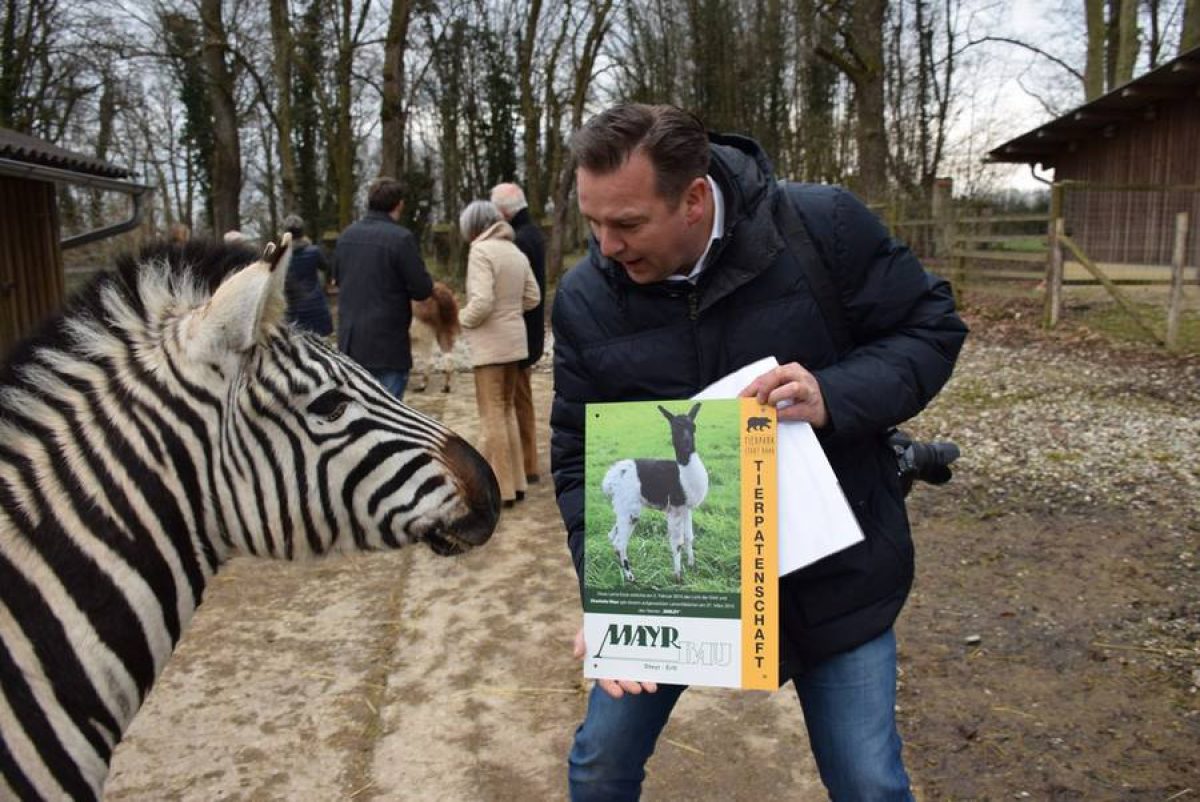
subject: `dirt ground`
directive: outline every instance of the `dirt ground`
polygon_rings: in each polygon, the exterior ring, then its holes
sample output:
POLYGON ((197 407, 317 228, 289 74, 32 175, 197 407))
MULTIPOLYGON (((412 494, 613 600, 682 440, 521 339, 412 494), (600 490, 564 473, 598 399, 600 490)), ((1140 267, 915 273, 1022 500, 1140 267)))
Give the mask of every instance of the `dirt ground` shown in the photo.
MULTIPOLYGON (((965 450, 955 480, 940 489, 920 485, 910 499, 919 561, 914 593, 900 621, 900 720, 916 794, 922 800, 1184 800, 1200 797, 1200 480, 1199 371, 1195 362, 1123 352, 1086 338, 1044 337, 1025 324, 978 318, 958 374, 937 404, 912 424, 918 435, 954 438, 965 450), (1171 440, 1145 459, 1113 464, 1106 413, 1075 414, 1067 383, 1104 385, 1084 378, 1095 365, 1120 376, 1121 392, 1099 392, 1086 403, 1125 405, 1110 417, 1120 422, 1171 421, 1171 440)), ((117 754, 105 800, 533 800, 565 798, 564 756, 585 704, 585 687, 568 645, 579 620, 576 588, 550 484, 545 480, 504 517, 492 543, 465 557, 442 560, 422 548, 305 566, 235 560, 214 582, 199 613, 117 754)), ((647 800, 822 799, 797 706, 789 686, 771 694, 696 689, 685 694, 648 769, 647 800)), ((459 373, 454 394, 412 394, 409 400, 476 440, 470 377, 459 373)), ((534 376, 539 409, 549 408, 549 374, 534 376)))

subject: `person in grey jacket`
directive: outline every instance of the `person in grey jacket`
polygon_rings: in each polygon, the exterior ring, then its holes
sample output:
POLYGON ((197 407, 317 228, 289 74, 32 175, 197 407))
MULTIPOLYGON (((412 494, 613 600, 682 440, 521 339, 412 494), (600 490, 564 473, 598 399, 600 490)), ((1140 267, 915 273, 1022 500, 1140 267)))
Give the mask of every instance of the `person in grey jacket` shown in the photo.
MULTIPOLYGON (((859 200, 841 188, 806 184, 778 185, 767 155, 746 136, 707 134, 700 120, 676 107, 627 104, 604 111, 576 132, 571 142, 580 210, 592 229, 589 254, 561 279, 553 306, 555 396, 551 416, 551 455, 556 494, 577 573, 583 565, 585 405, 590 402, 687 398, 722 376, 771 354, 781 363, 741 391, 777 407, 780 419, 811 423, 864 532, 864 541, 779 579, 781 676, 790 678, 804 712, 811 750, 830 796, 836 800, 912 800, 894 713, 897 663, 893 625, 913 583, 913 546, 888 429, 920 412, 949 378, 967 329, 955 312, 950 286, 928 273, 859 200), (817 270, 826 270, 852 342, 840 347, 810 279, 817 270), (781 232, 776 211, 790 203, 812 243, 809 252, 781 232)), ((598 680, 567 762, 572 801, 638 799, 644 767, 684 687, 650 682, 598 680)), ((586 654, 582 629, 575 642, 576 657, 586 654)))
POLYGON ((398 398, 402 398, 412 366, 410 334, 411 302, 427 299, 432 293, 433 283, 420 254, 419 244, 411 231, 398 224, 404 205, 404 187, 398 180, 381 176, 373 182, 368 192, 368 210, 365 216, 345 229, 337 241, 334 258, 338 295, 338 348, 361 364, 398 398))

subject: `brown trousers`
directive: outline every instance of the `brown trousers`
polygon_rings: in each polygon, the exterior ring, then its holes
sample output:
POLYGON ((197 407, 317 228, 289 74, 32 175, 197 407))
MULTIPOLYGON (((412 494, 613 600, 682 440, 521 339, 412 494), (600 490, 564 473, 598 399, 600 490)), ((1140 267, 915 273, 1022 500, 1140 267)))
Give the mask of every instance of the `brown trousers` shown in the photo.
POLYGON ((536 417, 533 402, 531 379, 532 367, 518 368, 515 399, 515 407, 524 463, 524 472, 527 477, 538 475, 538 451, 536 427, 536 417))
POLYGON ((512 363, 474 367, 476 396, 482 439, 481 453, 495 473, 503 501, 515 500, 517 490, 523 492, 527 489, 518 423, 514 403, 519 370, 516 362, 512 363))

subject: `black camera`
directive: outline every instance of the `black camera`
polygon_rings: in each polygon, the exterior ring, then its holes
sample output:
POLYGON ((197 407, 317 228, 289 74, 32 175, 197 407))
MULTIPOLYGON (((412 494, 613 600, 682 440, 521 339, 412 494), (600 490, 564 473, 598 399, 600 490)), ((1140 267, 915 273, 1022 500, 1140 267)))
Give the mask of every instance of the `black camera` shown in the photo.
POLYGON ((959 447, 951 441, 935 441, 923 442, 913 440, 911 436, 897 428, 889 432, 888 443, 897 457, 898 473, 904 495, 909 493, 914 482, 918 480, 935 485, 940 485, 949 481, 953 475, 950 466, 960 455, 959 447))

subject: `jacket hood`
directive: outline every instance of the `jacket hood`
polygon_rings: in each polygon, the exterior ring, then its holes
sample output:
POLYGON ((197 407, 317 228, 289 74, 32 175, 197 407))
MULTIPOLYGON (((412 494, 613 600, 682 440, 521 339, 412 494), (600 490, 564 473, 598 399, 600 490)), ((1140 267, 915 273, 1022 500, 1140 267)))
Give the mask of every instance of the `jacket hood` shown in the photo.
POLYGON ((775 182, 773 165, 758 143, 747 137, 735 134, 709 133, 711 153, 709 172, 717 182, 724 196, 726 210, 725 217, 725 234, 729 233, 735 224, 754 212, 767 195, 770 188, 775 182))

